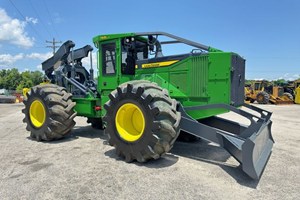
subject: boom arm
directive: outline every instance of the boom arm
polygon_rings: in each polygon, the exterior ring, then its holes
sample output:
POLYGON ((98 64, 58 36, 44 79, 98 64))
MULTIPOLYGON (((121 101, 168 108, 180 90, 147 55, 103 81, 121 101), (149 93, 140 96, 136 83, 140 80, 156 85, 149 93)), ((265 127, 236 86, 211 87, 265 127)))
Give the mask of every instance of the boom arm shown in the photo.
POLYGON ((62 45, 58 50, 53 56, 42 63, 42 68, 45 72, 47 76, 52 74, 52 73, 54 70, 54 66, 57 62, 62 61, 62 62, 66 62, 71 49, 72 48, 75 46, 75 43, 70 40, 69 40, 62 44, 62 45))
POLYGON ((78 49, 74 50, 73 58, 75 62, 81 62, 81 61, 83 58, 88 56, 89 52, 90 52, 94 49, 89 45, 87 45, 83 47, 78 49))

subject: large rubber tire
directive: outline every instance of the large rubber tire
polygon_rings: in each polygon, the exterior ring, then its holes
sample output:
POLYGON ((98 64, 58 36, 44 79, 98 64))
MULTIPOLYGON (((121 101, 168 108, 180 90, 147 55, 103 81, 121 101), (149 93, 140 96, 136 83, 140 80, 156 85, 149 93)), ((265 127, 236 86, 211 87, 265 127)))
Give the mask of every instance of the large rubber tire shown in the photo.
POLYGON ((177 105, 177 101, 169 97, 167 90, 163 89, 156 84, 148 81, 140 80, 138 81, 131 81, 121 85, 109 95, 110 100, 104 106, 107 112, 104 120, 107 126, 105 130, 109 137, 109 144, 115 147, 117 155, 121 157, 124 157, 126 162, 130 162, 136 160, 139 162, 145 162, 151 159, 157 159, 170 150, 178 136, 180 128, 179 127, 181 116, 180 112, 176 112, 177 105), (144 119, 144 128, 139 139, 133 141, 129 141, 123 137, 118 131, 116 123, 118 119, 117 112, 127 105, 132 105, 139 110, 144 119))
POLYGON ((72 95, 65 90, 67 89, 51 84, 46 84, 44 85, 38 85, 31 88, 30 92, 27 93, 27 99, 24 100, 25 108, 21 111, 26 115, 22 122, 27 123, 26 130, 30 131, 30 137, 39 141, 43 140, 46 141, 56 140, 61 138, 68 134, 75 125, 74 117, 75 119, 76 113, 74 110, 75 104, 71 99, 72 95), (44 118, 39 126, 35 125, 36 124, 35 120, 33 116, 30 112, 34 112, 34 105, 38 103, 39 109, 37 115, 43 116, 40 118, 44 118))
POLYGON ((92 128, 103 130, 104 130, 104 125, 102 119, 103 118, 88 118, 87 121, 87 123, 91 123, 92 128))
POLYGON ((286 96, 292 101, 294 101, 294 98, 292 94, 287 92, 286 92, 282 94, 284 95, 282 96, 286 96))
POLYGON ((267 93, 268 92, 263 91, 259 92, 256 96, 256 101, 260 104, 268 104, 270 97, 271 96, 267 93))

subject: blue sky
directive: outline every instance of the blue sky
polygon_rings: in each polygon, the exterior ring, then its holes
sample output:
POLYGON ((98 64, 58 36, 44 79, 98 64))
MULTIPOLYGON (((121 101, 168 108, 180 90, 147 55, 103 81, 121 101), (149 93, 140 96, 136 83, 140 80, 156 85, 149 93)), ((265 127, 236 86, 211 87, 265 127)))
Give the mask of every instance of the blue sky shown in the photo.
POLYGON ((97 0, 74 1, 68 0, 59 1, 55 0, 0 0, 0 69, 16 67, 21 71, 40 69, 40 63, 51 55, 51 49, 46 47, 45 40, 52 40, 53 36, 60 41, 73 40, 78 48, 87 44, 92 45, 92 38, 97 35, 102 34, 130 32, 159 31, 164 31, 210 46, 226 51, 237 52, 246 59, 246 79, 276 79, 280 78, 291 79, 300 78, 300 1, 294 0, 262 1, 254 0, 250 1, 228 0, 191 0, 177 1, 165 0, 139 1, 135 0, 121 1, 111 0, 107 1, 97 0))

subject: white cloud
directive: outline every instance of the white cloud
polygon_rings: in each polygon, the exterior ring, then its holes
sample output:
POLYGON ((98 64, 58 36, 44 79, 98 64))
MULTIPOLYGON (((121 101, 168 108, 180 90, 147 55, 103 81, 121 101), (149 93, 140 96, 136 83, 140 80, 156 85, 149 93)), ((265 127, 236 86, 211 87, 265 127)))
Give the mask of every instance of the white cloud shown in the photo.
POLYGON ((284 78, 289 77, 290 77, 290 74, 289 73, 285 73, 283 77, 286 77, 284 78))
POLYGON ((36 66, 36 69, 42 72, 43 72, 42 67, 42 65, 40 64, 36 66))
POLYGON ((284 74, 281 76, 274 78, 270 79, 256 78, 253 80, 265 80, 274 81, 282 79, 289 81, 293 81, 299 78, 300 78, 300 75, 298 74, 284 73, 286 74, 284 74))
POLYGON ((17 19, 14 19, 7 15, 6 11, 4 9, 0 8, 0 42, 6 42, 10 44, 16 45, 24 48, 28 48, 33 46, 34 42, 34 38, 28 36, 27 32, 25 32, 25 28, 27 24, 27 23, 31 23, 35 24, 39 21, 38 20, 34 18, 26 17, 26 21, 21 21, 17 19))
POLYGON ((284 79, 290 81, 292 81, 298 78, 299 78, 299 74, 297 74, 285 73, 284 75, 277 79, 284 79))
MULTIPOLYGON (((88 57, 83 58, 82 61, 83 66, 88 67, 90 67, 90 56, 89 58, 90 54, 89 53, 88 57)), ((97 56, 96 52, 93 52, 92 55, 92 62, 93 68, 96 67, 97 67, 97 56)))
POLYGON ((15 62, 24 58, 24 54, 22 53, 20 53, 16 55, 6 54, 0 54, 0 65, 8 65, 10 66, 15 63, 15 62))
POLYGON ((9 66, 11 66, 16 62, 22 59, 35 59, 37 60, 44 61, 52 56, 52 53, 50 52, 46 52, 48 53, 36 53, 26 54, 20 53, 15 55, 7 54, 0 54, 0 65, 9 66))
POLYGON ((38 23, 38 19, 37 18, 27 17, 26 18, 26 22, 30 22, 34 24, 37 24, 38 23))
POLYGON ((27 53, 26 58, 34 59, 37 59, 43 61, 44 61, 53 56, 54 55, 50 52, 46 52, 48 53, 34 53, 28 54, 27 53))

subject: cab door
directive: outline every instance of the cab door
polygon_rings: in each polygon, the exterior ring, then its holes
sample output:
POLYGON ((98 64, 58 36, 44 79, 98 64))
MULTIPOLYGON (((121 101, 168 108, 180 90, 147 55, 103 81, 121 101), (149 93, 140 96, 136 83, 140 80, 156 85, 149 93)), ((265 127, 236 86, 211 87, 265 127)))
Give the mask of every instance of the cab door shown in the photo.
POLYGON ((120 57, 119 50, 117 43, 116 39, 115 41, 111 41, 104 43, 101 44, 99 51, 99 58, 100 56, 99 62, 100 66, 99 67, 99 73, 100 75, 98 80, 98 84, 101 90, 102 95, 103 94, 110 93, 110 91, 116 89, 119 84, 119 69, 118 69, 120 57))

